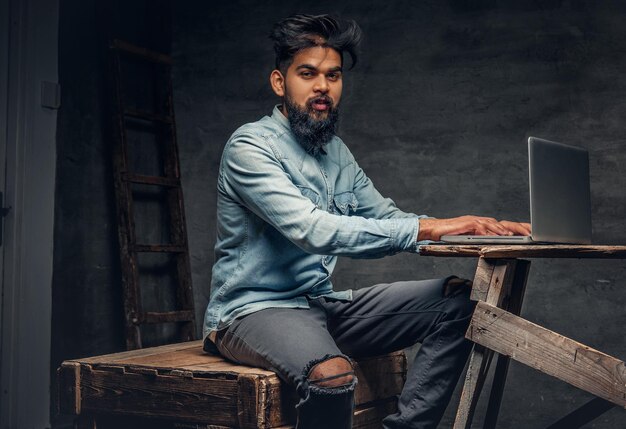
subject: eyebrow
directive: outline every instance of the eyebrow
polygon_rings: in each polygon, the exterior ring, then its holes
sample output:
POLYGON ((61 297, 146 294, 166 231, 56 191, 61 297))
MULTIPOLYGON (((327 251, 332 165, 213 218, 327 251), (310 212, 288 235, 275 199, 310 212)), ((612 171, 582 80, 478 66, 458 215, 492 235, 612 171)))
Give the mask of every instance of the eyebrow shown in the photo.
MULTIPOLYGON (((315 71, 319 70, 316 66, 309 64, 302 64, 298 66, 297 65, 296 70, 305 69, 315 71)), ((341 66, 337 66, 328 70, 328 72, 333 72, 342 71, 342 67, 341 66)))

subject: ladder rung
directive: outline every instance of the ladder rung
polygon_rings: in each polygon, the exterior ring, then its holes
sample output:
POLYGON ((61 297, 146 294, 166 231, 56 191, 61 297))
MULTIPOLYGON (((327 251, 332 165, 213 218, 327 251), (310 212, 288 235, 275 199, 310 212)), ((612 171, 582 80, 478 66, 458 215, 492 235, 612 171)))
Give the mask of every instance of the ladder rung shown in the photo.
POLYGON ((154 51, 147 49, 116 39, 112 41, 111 48, 116 49, 123 52, 137 56, 149 61, 170 65, 172 64, 172 60, 170 56, 154 51))
POLYGON ((126 108, 123 115, 148 121, 161 122, 169 124, 173 123, 172 117, 168 115, 161 115, 157 114, 147 111, 139 109, 126 108))
POLYGON ((144 312, 139 323, 145 323, 152 324, 156 323, 179 322, 186 322, 193 321, 195 317, 194 312, 190 310, 180 310, 182 311, 159 312, 144 312))
POLYGON ((180 180, 177 178, 171 178, 159 176, 152 176, 128 173, 124 173, 122 176, 122 180, 134 183, 151 185, 171 187, 180 187, 180 180))
POLYGON ((140 252, 151 252, 174 253, 182 253, 186 251, 186 247, 182 245, 169 245, 171 244, 162 245, 138 244, 129 246, 131 251, 140 252))

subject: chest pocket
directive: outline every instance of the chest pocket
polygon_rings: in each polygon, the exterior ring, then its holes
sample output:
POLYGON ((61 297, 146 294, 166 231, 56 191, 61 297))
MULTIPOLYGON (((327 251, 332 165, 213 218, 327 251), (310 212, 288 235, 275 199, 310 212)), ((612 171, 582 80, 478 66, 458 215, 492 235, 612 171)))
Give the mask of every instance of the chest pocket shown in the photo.
POLYGON ((320 208, 320 195, 315 191, 307 187, 296 185, 302 194, 304 196, 310 199, 317 208, 320 208))
POLYGON ((340 214, 344 215, 349 215, 354 214, 358 206, 358 201, 356 197, 353 192, 345 192, 337 194, 333 198, 334 204, 340 214))

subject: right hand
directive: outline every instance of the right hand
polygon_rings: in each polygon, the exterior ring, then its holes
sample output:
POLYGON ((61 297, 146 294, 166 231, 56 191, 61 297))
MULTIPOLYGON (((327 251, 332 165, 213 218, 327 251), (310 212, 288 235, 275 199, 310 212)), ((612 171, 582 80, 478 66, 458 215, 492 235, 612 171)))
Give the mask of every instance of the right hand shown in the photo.
POLYGON ((499 221, 494 218, 468 215, 458 217, 445 219, 425 218, 420 219, 420 227, 418 237, 418 241, 425 240, 433 240, 438 241, 442 235, 460 235, 464 234, 473 235, 502 235, 506 236, 517 235, 530 235, 530 224, 517 222, 505 221, 499 221))

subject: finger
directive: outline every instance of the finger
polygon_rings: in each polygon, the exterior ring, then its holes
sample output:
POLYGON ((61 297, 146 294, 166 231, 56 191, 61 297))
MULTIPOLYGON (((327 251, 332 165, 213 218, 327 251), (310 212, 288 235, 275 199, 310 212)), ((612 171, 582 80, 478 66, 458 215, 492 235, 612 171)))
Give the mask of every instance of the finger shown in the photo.
POLYGON ((528 223, 517 223, 516 226, 519 231, 522 231, 522 234, 525 235, 530 235, 531 233, 531 225, 528 223))
POLYGON ((517 235, 530 235, 530 224, 507 221, 501 221, 500 223, 510 231, 517 235))
POLYGON ((498 220, 494 218, 490 217, 479 217, 478 219, 485 222, 492 223, 498 223, 498 220))
POLYGON ((474 234, 477 235, 509 235, 511 234, 508 230, 497 223, 485 222, 478 222, 474 234))
POLYGON ((512 232, 504 225, 497 221, 493 222, 489 222, 482 223, 486 227, 488 236, 489 235, 512 235, 512 232))

